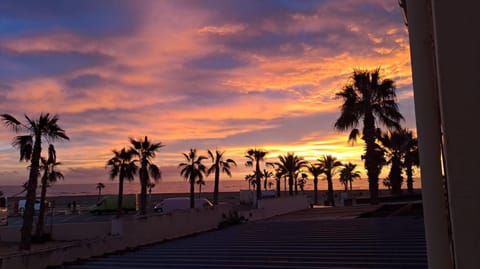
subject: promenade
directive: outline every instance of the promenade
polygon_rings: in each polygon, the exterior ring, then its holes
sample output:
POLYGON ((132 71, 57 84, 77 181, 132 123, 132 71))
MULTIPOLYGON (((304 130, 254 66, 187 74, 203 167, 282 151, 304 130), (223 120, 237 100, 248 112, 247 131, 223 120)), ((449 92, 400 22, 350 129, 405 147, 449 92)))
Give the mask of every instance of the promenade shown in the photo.
POLYGON ((93 259, 75 264, 67 265, 63 268, 76 269, 113 268, 277 268, 427 268, 426 250, 424 236, 423 219, 416 217, 354 218, 359 213, 368 210, 368 205, 363 207, 325 208, 314 208, 255 222, 234 226, 224 229, 140 248, 135 250, 93 259))

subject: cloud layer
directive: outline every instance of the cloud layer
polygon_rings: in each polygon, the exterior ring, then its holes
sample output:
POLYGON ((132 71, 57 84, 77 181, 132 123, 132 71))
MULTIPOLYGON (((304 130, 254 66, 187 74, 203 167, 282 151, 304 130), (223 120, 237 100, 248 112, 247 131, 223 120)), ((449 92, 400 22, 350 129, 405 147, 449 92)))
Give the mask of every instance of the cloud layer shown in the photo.
MULTIPOLYGON (((25 114, 33 116, 43 112, 57 113, 72 141, 58 145, 58 156, 64 165, 67 181, 99 181, 112 149, 119 149, 128 145, 128 137, 148 136, 167 145, 160 153, 157 162, 167 170, 166 179, 179 179, 173 168, 183 159, 181 153, 191 148, 202 150, 218 148, 226 150, 228 155, 243 163, 243 153, 250 147, 263 147, 269 150, 271 158, 292 150, 312 160, 323 154, 332 153, 346 161, 358 162, 362 146, 352 147, 346 142, 346 135, 333 131, 333 123, 338 116, 340 102, 333 97, 348 81, 353 68, 368 68, 381 67, 383 76, 396 80, 401 111, 406 117, 406 127, 415 128, 411 84, 408 37, 397 1, 289 1, 285 0, 257 1, 113 1, 43 1, 11 1, 0 3, 0 104, 3 112, 21 118, 25 114)), ((18 163, 18 154, 10 145, 13 134, 4 129, 0 135, 0 183, 16 183, 26 177, 25 164, 18 163)), ((243 178, 241 168, 235 178, 243 178)))

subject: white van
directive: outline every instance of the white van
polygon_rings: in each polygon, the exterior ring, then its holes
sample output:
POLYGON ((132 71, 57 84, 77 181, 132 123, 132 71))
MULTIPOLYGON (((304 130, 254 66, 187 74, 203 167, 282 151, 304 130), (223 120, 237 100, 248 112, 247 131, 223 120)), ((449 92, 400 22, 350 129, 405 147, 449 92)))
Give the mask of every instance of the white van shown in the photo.
MULTIPOLYGON (((156 212, 160 212, 167 213, 176 210, 189 209, 190 207, 190 198, 188 197, 177 197, 173 198, 167 198, 163 200, 159 203, 154 206, 154 211, 156 212)), ((195 208, 204 208, 213 206, 213 205, 208 199, 204 198, 195 198, 195 208)))

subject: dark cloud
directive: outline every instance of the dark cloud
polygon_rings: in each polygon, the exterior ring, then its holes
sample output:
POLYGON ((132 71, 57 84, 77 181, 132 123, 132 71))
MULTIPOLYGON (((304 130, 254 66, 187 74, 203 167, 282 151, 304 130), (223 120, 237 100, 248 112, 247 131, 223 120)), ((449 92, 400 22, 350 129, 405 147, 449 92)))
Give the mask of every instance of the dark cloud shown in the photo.
POLYGON ((81 75, 66 81, 66 85, 72 88, 90 88, 98 86, 102 86, 107 84, 110 82, 109 81, 96 74, 83 74, 81 75))
POLYGON ((111 61, 111 57, 101 53, 94 52, 90 53, 86 53, 71 51, 66 52, 62 51, 39 51, 17 52, 10 50, 0 49, 0 79, 5 81, 14 80, 30 79, 40 77, 48 77, 66 74, 73 71, 105 64, 111 61))
POLYGON ((24 1, 10 0, 4 0, 0 5, 0 16, 2 19, 0 26, 0 36, 9 36, 43 34, 47 32, 73 32, 81 35, 92 36, 99 38, 114 35, 133 33, 139 25, 141 18, 142 6, 135 2, 123 0, 104 0, 100 1, 94 0, 70 1, 54 0, 42 1, 28 0, 24 1))
POLYGON ((244 66, 248 64, 246 60, 239 58, 237 54, 223 53, 212 53, 190 61, 185 64, 185 67, 189 68, 202 69, 212 69, 214 70, 231 69, 244 66))

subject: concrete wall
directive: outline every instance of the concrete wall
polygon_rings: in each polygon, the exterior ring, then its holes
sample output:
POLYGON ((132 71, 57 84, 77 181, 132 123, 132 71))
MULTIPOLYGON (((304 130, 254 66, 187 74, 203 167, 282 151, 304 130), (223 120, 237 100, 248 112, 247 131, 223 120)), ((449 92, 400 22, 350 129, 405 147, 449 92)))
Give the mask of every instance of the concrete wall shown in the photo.
POLYGON ((285 196, 276 198, 268 199, 263 199, 258 201, 258 209, 253 209, 239 212, 241 216, 245 217, 247 220, 252 221, 263 219, 292 212, 301 210, 309 208, 309 203, 305 195, 298 195, 296 196, 285 196))

